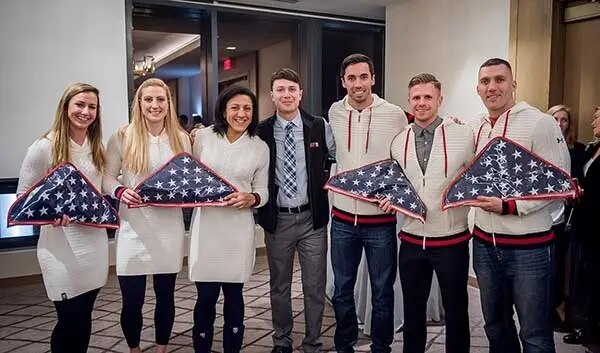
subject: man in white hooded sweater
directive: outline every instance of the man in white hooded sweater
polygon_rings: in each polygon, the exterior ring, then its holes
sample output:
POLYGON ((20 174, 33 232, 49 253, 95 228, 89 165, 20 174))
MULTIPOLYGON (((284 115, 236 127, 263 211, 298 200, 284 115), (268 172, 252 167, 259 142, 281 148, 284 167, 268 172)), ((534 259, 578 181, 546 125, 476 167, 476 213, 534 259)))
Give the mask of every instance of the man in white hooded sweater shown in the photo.
MULTIPOLYGON (((400 248, 398 262, 404 302, 404 336, 403 353, 424 353, 426 344, 426 309, 434 271, 439 281, 446 319, 446 352, 465 353, 470 352, 470 340, 467 285, 469 262, 469 241, 471 237, 467 224, 468 206, 442 210, 440 195, 457 174, 470 162, 474 155, 474 138, 472 129, 468 126, 455 123, 452 119, 439 117, 438 110, 442 102, 441 84, 434 75, 423 73, 412 78, 408 83, 409 93, 408 101, 415 119, 413 124, 395 137, 391 145, 391 154, 403 168, 407 177, 427 207, 427 217, 424 223, 414 218, 406 218, 399 236, 403 239, 400 248)), ((385 212, 392 212, 389 201, 382 199, 381 206, 385 212)))
MULTIPOLYGON (((376 204, 356 200, 339 194, 333 194, 333 201, 331 231, 331 255, 335 288, 332 300, 336 318, 335 347, 338 352, 354 352, 353 346, 357 342, 358 327, 354 297, 354 288, 357 276, 357 271, 364 248, 367 261, 373 292, 372 291, 371 351, 375 353, 390 352, 394 333, 393 317, 394 297, 393 285, 396 277, 397 255, 397 245, 395 233, 396 216, 384 213, 376 204)), ((352 54, 344 59, 341 66, 342 83, 348 94, 340 101, 334 103, 329 110, 329 118, 336 145, 337 172, 341 172, 360 167, 376 161, 390 158, 389 147, 393 138, 407 126, 407 118, 400 108, 373 94, 371 88, 374 84, 374 65, 370 58, 362 54, 352 54)))
MULTIPOLYGON (((490 342, 490 352, 501 352, 505 353, 520 352, 519 336, 524 353, 555 353, 550 314, 553 307, 554 235, 552 231, 552 203, 558 201, 533 200, 504 201, 500 198, 480 196, 477 201, 471 204, 474 221, 473 248, 474 267, 479 286, 486 334, 490 342), (521 330, 518 336, 513 320, 513 304, 516 310, 521 330)), ((545 114, 524 102, 515 103, 514 96, 516 85, 510 64, 502 59, 495 58, 487 60, 480 66, 477 91, 488 111, 489 115, 476 122, 474 133, 477 152, 483 149, 489 140, 498 136, 503 136, 516 142, 548 161, 568 172, 570 168, 568 149, 559 127, 551 116, 545 114)))

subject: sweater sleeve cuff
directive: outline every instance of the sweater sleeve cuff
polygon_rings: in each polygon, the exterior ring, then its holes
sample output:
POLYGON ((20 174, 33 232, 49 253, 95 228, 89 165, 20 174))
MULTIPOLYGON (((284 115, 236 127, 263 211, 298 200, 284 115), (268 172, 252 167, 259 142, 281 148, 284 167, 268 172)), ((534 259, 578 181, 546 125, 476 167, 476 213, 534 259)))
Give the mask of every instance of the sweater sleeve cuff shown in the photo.
POLYGON ((120 200, 123 193, 126 189, 126 187, 124 186, 118 186, 115 190, 114 194, 117 199, 120 200))
POLYGON ((255 193, 251 193, 254 197, 255 198, 255 202, 251 205, 251 207, 255 207, 259 205, 261 201, 261 198, 259 194, 254 192, 255 193))
POLYGON ((504 201, 503 199, 502 204, 502 215, 518 215, 517 205, 515 200, 504 201))

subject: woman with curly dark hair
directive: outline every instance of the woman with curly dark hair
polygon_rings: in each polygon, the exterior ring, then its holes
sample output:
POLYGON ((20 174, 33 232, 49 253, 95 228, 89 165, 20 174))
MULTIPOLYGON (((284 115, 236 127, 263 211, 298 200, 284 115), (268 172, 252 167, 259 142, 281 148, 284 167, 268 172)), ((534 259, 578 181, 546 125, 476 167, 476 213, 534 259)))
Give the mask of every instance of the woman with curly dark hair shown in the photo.
POLYGON ((243 285, 250 277, 254 265, 255 245, 253 208, 261 207, 268 199, 267 181, 269 162, 269 153, 267 145, 256 135, 258 120, 258 104, 255 96, 249 89, 238 86, 232 86, 221 92, 216 106, 213 126, 197 131, 193 148, 194 155, 218 174, 234 185, 239 191, 226 196, 227 207, 212 207, 196 208, 190 232, 191 236, 189 263, 189 279, 195 282, 198 292, 194 313, 193 339, 195 352, 207 353, 211 352, 216 312, 216 304, 222 288, 224 297, 223 353, 236 353, 240 351, 243 339, 244 302, 242 293, 243 285))

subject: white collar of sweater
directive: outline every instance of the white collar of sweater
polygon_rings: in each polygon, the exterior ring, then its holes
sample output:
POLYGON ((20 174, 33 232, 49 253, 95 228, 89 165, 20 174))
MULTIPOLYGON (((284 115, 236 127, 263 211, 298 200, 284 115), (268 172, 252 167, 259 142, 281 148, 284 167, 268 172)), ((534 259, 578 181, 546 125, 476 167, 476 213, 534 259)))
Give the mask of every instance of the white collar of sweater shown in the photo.
MULTIPOLYGON (((373 100, 371 104, 363 109, 364 110, 382 105, 386 103, 386 101, 375 94, 372 94, 372 96, 373 100)), ((342 100, 343 105, 346 110, 349 111, 358 111, 358 110, 351 106, 348 101, 348 95, 346 95, 342 100)))

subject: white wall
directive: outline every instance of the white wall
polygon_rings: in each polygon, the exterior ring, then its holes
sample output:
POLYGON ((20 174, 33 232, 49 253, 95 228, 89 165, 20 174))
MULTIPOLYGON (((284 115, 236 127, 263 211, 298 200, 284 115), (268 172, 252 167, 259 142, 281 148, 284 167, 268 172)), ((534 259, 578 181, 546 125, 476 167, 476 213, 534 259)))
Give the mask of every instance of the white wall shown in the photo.
MULTIPOLYGON (((67 85, 74 82, 87 82, 99 88, 101 93, 102 119, 105 141, 119 127, 128 121, 126 39, 124 1, 84 0, 60 0, 50 1, 28 0, 1 0, 0 8, 0 178, 18 177, 21 163, 28 146, 50 128, 60 96, 67 85)), ((0 253, 0 278, 5 278, 40 273, 34 249, 21 249, 0 253)))
POLYGON ((259 66, 258 85, 259 120, 272 116, 275 110, 273 106, 270 94, 271 89, 270 84, 271 75, 280 68, 286 67, 296 69, 292 57, 292 42, 291 39, 262 48, 259 52, 258 59, 259 66))
POLYGON ((441 81, 444 99, 441 113, 468 120, 486 111, 475 91, 479 66, 487 59, 493 57, 508 58, 510 0, 403 0, 386 6, 386 25, 385 92, 388 100, 407 109, 408 82, 412 76, 422 72, 432 73, 441 81))
POLYGON ((87 82, 99 88, 101 92, 102 115, 105 141, 115 129, 127 122, 127 72, 125 31, 125 10, 123 1, 85 0, 62 0, 48 1, 26 0, 2 0, 0 6, 0 178, 18 177, 22 160, 29 145, 50 128, 58 101, 65 87, 72 82, 87 82))

